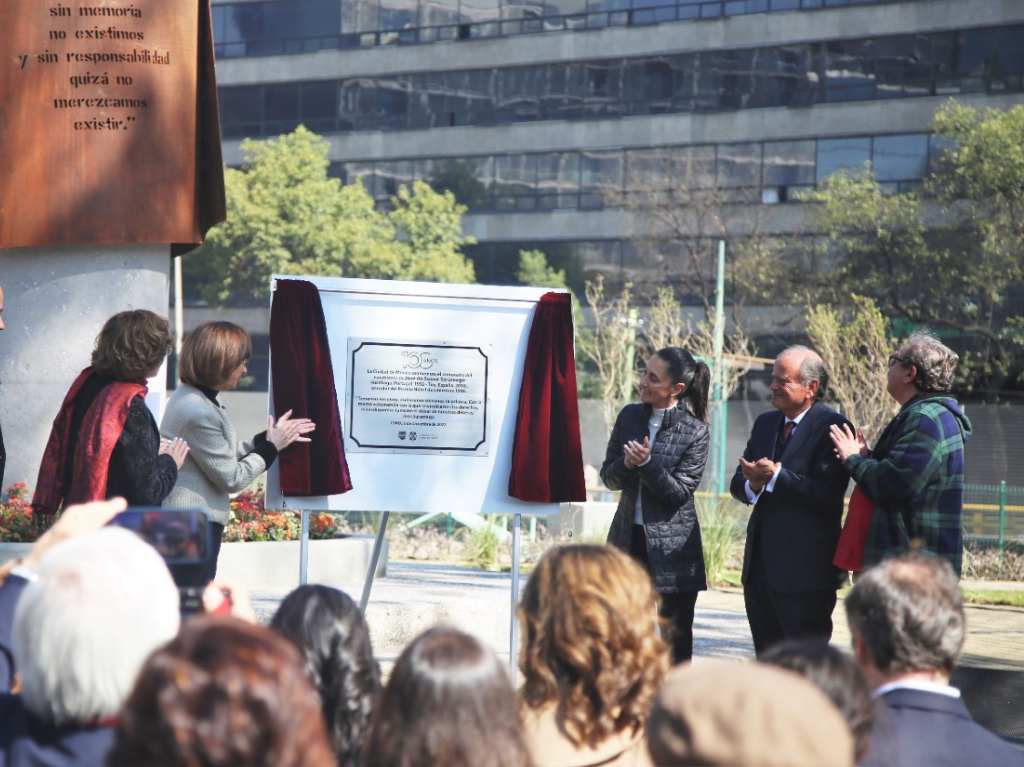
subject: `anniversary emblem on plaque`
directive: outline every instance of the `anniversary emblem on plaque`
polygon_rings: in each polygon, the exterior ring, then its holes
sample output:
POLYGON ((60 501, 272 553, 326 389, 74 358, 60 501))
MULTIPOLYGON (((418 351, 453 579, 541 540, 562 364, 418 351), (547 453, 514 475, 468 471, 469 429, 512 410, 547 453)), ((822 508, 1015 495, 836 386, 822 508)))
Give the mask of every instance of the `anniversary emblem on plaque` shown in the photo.
POLYGON ((399 342, 350 338, 348 344, 349 359, 348 402, 348 448, 357 452, 378 450, 487 456, 488 452, 487 431, 487 388, 488 358, 483 348, 439 343, 399 342))

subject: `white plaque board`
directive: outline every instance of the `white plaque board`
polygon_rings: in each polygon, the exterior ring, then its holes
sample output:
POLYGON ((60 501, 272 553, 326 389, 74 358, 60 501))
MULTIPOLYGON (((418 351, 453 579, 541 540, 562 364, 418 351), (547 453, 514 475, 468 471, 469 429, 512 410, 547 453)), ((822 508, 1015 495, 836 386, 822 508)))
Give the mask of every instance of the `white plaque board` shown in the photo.
MULTIPOLYGON (((353 490, 337 496, 302 498, 281 496, 276 462, 267 475, 268 508, 412 513, 455 512, 549 514, 557 512, 558 504, 527 503, 507 495, 512 449, 526 348, 535 307, 546 288, 446 284, 280 275, 280 279, 304 279, 318 287, 323 306, 353 490), (351 408, 350 390, 366 395, 369 369, 394 370, 394 360, 375 357, 373 366, 362 357, 381 350, 365 346, 355 354, 362 373, 352 367, 352 353, 366 343, 391 343, 400 351, 427 353, 419 364, 463 374, 474 371, 472 386, 464 376, 457 396, 443 399, 482 400, 487 412, 443 413, 435 409, 433 422, 443 427, 419 426, 432 420, 405 416, 430 414, 425 407, 440 408, 438 391, 430 393, 433 403, 407 413, 367 412, 373 407, 364 400, 362 410, 351 408), (468 363, 486 356, 485 394, 479 390, 478 362, 468 363), (416 430, 416 446, 410 450, 412 431, 416 430)), ((422 400, 423 392, 411 392, 422 400)))
POLYGON ((345 425, 346 451, 363 452, 379 450, 427 454, 442 453, 478 456, 487 456, 487 390, 488 356, 480 346, 461 346, 440 342, 420 342, 350 338, 348 344, 347 421, 345 425))

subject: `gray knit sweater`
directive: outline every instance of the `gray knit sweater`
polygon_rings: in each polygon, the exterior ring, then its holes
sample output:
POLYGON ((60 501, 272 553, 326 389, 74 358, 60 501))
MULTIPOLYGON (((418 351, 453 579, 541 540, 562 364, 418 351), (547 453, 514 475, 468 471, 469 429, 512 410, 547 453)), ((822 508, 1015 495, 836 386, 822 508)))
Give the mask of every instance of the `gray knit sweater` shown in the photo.
POLYGON ((180 437, 188 443, 190 450, 173 489, 163 504, 164 508, 200 509, 206 512, 211 521, 224 525, 228 523, 230 494, 241 492, 267 468, 265 459, 255 452, 251 443, 238 442, 235 430, 224 407, 212 401, 197 388, 181 383, 169 399, 161 425, 161 434, 166 437, 180 437))

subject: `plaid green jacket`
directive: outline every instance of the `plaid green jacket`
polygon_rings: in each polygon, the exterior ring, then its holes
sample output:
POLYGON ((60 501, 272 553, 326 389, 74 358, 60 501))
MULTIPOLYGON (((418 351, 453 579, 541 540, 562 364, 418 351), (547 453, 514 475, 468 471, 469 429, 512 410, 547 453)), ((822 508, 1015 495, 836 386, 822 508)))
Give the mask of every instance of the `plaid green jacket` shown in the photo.
POLYGON ((963 539, 962 522, 964 477, 964 444, 971 434, 970 423, 954 399, 938 394, 922 394, 906 403, 886 428, 869 456, 851 456, 845 463, 853 479, 875 505, 864 557, 865 568, 887 556, 917 546, 945 558, 959 576, 961 572, 963 539))

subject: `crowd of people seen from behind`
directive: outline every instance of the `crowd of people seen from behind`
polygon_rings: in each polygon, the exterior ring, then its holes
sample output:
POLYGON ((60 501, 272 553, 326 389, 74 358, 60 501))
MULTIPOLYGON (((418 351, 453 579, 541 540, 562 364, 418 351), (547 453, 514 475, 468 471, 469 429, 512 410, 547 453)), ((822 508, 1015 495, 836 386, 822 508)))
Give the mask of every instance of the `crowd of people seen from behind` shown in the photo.
POLYGON ((405 647, 385 677, 374 654, 367 620, 349 595, 325 585, 303 585, 284 598, 267 626, 259 623, 243 587, 216 581, 216 561, 230 500, 288 449, 307 449, 316 424, 288 410, 247 442, 239 440, 218 394, 236 387, 244 375, 252 344, 245 330, 224 321, 201 325, 185 341, 179 365, 181 379, 159 427, 145 404, 147 385, 172 347, 168 323, 154 313, 137 309, 112 316, 97 338, 91 364, 74 381, 52 426, 32 505, 45 530, 25 557, 0 566, 0 767, 924 767, 1024 767, 1024 752, 976 724, 950 681, 968 629, 960 586, 963 450, 971 426, 949 391, 957 357, 931 335, 912 335, 890 358, 888 390, 901 409, 871 449, 852 423, 821 402, 829 377, 820 356, 802 345, 783 350, 772 369, 772 409, 757 418, 731 484, 732 496, 751 507, 743 569, 744 599, 756 660, 691 659, 696 595, 707 587, 695 497, 709 453, 709 368, 682 348, 660 349, 648 359, 638 387, 640 401, 619 413, 600 474, 608 487, 622 492, 606 545, 564 545, 547 550, 530 575, 516 610, 521 639, 516 672, 475 636, 450 626, 431 627, 405 647), (201 574, 184 584, 171 558, 118 521, 128 506, 162 507, 197 514, 208 541, 201 574), (856 577, 843 605, 852 641, 851 653, 829 644, 837 591, 851 569, 856 577), (843 526, 844 496, 851 476, 857 489, 843 526), (196 604, 183 597, 199 584, 196 604))
POLYGON ((819 640, 788 640, 771 647, 756 661, 708 659, 673 666, 654 584, 636 560, 612 546, 570 545, 550 549, 537 564, 517 610, 522 639, 517 682, 507 664, 479 639, 455 628, 436 625, 406 646, 383 682, 365 618, 350 596, 323 585, 303 585, 284 598, 268 626, 258 625, 244 591, 213 583, 204 595, 204 613, 182 618, 177 588, 162 557, 135 533, 105 524, 125 506, 121 499, 69 507, 0 587, 0 767, 79 765, 101 767, 595 767, 825 767, 941 765, 1024 766, 1024 753, 974 723, 949 680, 965 641, 965 614, 957 577, 948 563, 929 553, 910 553, 887 559, 860 576, 844 603, 854 649, 851 655, 819 640))

